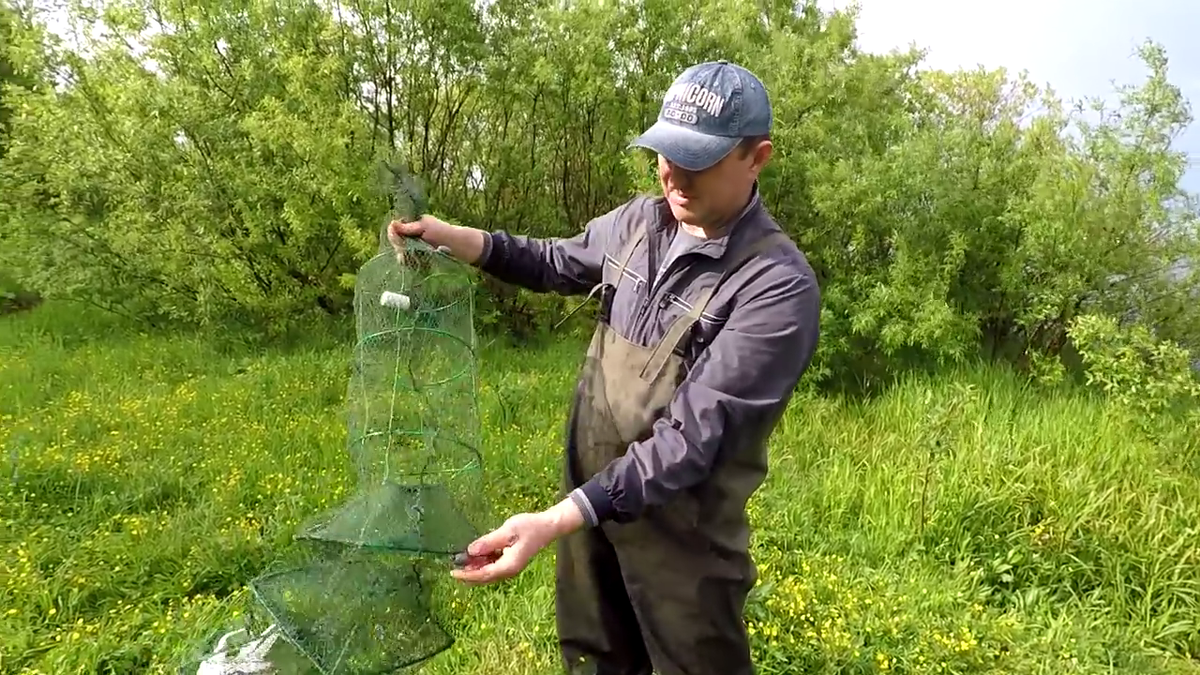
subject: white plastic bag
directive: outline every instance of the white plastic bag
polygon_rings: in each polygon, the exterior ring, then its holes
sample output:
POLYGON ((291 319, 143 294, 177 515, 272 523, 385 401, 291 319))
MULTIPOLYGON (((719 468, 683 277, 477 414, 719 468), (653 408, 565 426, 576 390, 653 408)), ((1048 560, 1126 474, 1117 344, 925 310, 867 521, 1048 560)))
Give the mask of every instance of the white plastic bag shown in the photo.
POLYGON ((243 628, 223 635, 216 644, 213 653, 202 661, 196 675, 305 675, 316 672, 310 661, 303 656, 282 634, 273 623, 265 629, 261 635, 255 637, 243 628))

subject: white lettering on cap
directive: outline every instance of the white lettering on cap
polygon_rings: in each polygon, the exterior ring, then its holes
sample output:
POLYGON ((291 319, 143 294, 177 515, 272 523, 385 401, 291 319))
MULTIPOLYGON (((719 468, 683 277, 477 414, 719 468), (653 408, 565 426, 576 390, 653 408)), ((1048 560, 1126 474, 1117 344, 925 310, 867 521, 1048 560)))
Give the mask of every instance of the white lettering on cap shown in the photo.
POLYGON ((692 83, 677 83, 668 90, 663 101, 664 107, 681 111, 685 107, 679 104, 686 104, 694 110, 698 108, 703 110, 714 117, 719 116, 726 102, 725 99, 700 84, 692 83))

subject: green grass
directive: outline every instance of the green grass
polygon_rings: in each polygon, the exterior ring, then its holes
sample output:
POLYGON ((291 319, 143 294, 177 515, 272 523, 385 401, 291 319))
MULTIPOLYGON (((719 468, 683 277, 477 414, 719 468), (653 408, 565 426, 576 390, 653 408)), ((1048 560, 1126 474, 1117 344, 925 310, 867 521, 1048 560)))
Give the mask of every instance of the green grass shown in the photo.
MULTIPOLYGON (((1002 369, 980 367, 906 379, 871 401, 800 395, 774 438, 771 477, 752 505, 761 582, 749 609, 761 673, 1200 673, 1200 596, 1200 432, 1168 429, 1152 443, 1116 410, 1079 391, 1035 391, 1002 369)), ((0 479, 0 674, 170 672, 193 653, 198 641, 230 622, 252 577, 270 564, 299 521, 346 498, 353 485, 344 453, 348 345, 322 330, 300 341, 266 347, 229 336, 139 335, 104 318, 51 305, 0 319, 0 441, 9 469, 0 479)), ((565 405, 583 343, 568 338, 541 349, 490 346, 480 358, 487 479, 495 520, 554 503, 565 405)), ((465 607, 457 646, 428 663, 425 672, 440 675, 555 673, 552 553, 546 550, 518 579, 499 587, 459 591, 465 607)))

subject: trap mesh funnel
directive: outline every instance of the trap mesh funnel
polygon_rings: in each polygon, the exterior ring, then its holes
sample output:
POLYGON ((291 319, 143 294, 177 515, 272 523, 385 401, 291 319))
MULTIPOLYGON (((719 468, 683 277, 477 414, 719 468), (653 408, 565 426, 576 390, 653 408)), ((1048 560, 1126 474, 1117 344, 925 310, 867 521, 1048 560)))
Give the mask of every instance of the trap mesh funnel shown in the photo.
POLYGON ((486 510, 483 494, 472 294, 473 280, 469 267, 419 240, 407 240, 404 254, 398 256, 383 236, 378 253, 359 270, 355 287, 356 340, 348 392, 347 448, 356 473, 356 488, 345 502, 302 523, 296 535, 298 552, 250 582, 254 596, 280 634, 323 675, 390 673, 425 660, 449 647, 454 640, 446 626, 448 573, 455 556, 481 533, 486 510))
POLYGON ((453 636, 439 617, 437 589, 441 577, 446 577, 446 567, 393 551, 340 547, 318 543, 307 563, 261 575, 252 585, 255 598, 270 618, 258 622, 270 622, 304 659, 293 659, 290 670, 272 662, 279 675, 325 674, 371 674, 390 673, 421 662, 452 646, 453 636))

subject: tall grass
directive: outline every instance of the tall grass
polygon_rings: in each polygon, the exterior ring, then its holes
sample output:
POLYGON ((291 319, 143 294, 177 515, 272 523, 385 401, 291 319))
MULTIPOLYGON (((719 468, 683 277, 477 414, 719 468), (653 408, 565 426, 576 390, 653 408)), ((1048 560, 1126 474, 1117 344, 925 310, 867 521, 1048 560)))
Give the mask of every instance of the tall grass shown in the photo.
MULTIPOLYGON (((1146 439, 1119 409, 1079 390, 1036 390, 1002 368, 977 366, 906 379, 871 400, 799 394, 772 443, 772 475, 751 506, 761 581, 747 611, 762 673, 1200 673, 1194 657, 1200 653, 1200 431, 1183 429, 1146 439)), ((343 444, 348 349, 341 334, 320 330, 284 345, 262 345, 235 335, 141 335, 103 317, 50 305, 0 319, 0 444, 8 461, 0 496, 0 673, 100 673, 173 672, 203 637, 228 620, 244 598, 244 584, 267 564, 302 519, 343 499, 354 486, 343 444)), ((488 485, 496 519, 554 503, 566 401, 583 343, 567 339, 537 350, 490 346, 481 357, 488 485)), ((426 665, 430 674, 555 673, 552 551, 545 551, 516 581, 470 592, 457 646, 426 665)))

